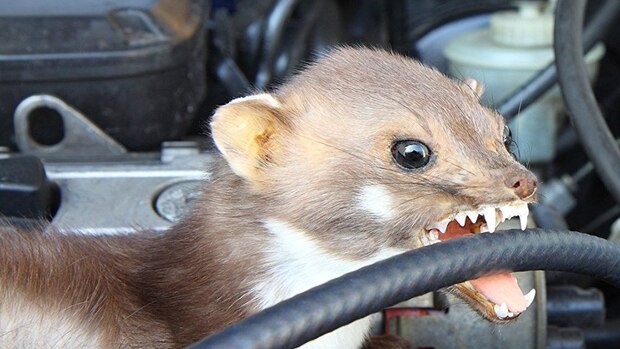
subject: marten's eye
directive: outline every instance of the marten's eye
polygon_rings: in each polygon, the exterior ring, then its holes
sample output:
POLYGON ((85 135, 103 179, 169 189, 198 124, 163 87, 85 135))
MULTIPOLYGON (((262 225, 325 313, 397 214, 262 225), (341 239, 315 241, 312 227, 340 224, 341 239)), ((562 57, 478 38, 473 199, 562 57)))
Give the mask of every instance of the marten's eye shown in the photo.
POLYGON ((431 155, 429 148, 422 142, 415 140, 402 140, 394 143, 391 150, 394 159, 397 164, 403 168, 409 170, 421 168, 429 162, 431 155))
POLYGON ((512 138, 512 134, 510 128, 506 125, 504 129, 503 136, 503 143, 508 150, 510 151, 510 146, 511 146, 513 141, 512 138))

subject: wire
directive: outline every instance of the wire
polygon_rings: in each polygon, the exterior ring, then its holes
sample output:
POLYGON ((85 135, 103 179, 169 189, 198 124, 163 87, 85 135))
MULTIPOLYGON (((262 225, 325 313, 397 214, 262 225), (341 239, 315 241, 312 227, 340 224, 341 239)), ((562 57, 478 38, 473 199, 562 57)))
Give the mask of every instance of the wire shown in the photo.
POLYGON ((284 30, 295 8, 301 0, 278 0, 267 18, 265 32, 263 42, 263 50, 260 65, 255 80, 255 86, 260 89, 265 88, 272 78, 273 71, 273 64, 276 58, 277 48, 284 34, 284 30))

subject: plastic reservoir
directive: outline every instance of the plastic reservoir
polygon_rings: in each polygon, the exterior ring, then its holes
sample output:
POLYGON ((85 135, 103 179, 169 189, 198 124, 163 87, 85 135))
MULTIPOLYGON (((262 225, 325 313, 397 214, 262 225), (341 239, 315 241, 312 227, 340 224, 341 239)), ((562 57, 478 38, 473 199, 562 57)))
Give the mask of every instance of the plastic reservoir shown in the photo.
MULTIPOLYGON (((484 104, 491 105, 509 96, 513 91, 531 78, 541 69, 553 61, 553 8, 546 3, 528 2, 519 4, 519 10, 498 12, 492 15, 488 27, 459 34, 450 40, 445 47, 444 53, 449 63, 449 73, 456 78, 472 77, 482 82, 486 88, 482 100, 484 104)), ((555 152, 555 139, 558 127, 563 122, 562 103, 559 88, 556 86, 511 121, 510 126, 518 148, 515 152, 520 161, 534 164, 547 162, 553 159, 555 152)), ((604 46, 599 43, 586 56, 587 69, 593 81, 598 71, 598 65, 605 52, 604 46)))

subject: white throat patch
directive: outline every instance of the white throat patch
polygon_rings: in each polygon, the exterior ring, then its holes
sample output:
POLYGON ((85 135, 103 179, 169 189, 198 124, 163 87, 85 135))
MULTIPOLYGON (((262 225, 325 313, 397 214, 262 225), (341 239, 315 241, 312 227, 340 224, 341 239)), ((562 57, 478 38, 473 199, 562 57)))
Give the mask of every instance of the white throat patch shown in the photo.
POLYGON ((393 218, 394 214, 392 197, 388 190, 383 185, 366 185, 361 188, 356 198, 360 209, 370 213, 377 218, 384 221, 393 218))
MULTIPOLYGON (((331 253, 324 249, 305 232, 277 220, 269 219, 264 222, 264 226, 270 234, 270 247, 266 254, 268 277, 253 288, 261 309, 265 308, 347 273, 403 252, 405 250, 386 249, 368 259, 360 260, 347 259, 331 253)), ((370 325, 370 318, 363 318, 306 344, 301 348, 359 348, 362 344, 370 325)))

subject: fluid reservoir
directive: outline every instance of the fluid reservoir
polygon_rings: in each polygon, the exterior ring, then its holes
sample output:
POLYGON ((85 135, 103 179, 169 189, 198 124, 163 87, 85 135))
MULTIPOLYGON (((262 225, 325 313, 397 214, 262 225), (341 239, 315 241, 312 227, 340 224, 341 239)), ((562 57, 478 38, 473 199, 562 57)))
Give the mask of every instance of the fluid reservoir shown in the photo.
MULTIPOLYGON (((456 35, 445 46, 444 53, 449 63, 449 73, 456 78, 472 77, 482 82, 486 88, 482 98, 483 104, 492 105, 509 96, 513 91, 531 78, 540 70, 553 61, 553 5, 546 2, 518 2, 518 10, 503 11, 492 14, 488 26, 456 35)), ((540 164, 552 160, 555 152, 555 138, 558 127, 562 121, 560 89, 556 86, 511 121, 510 125, 517 147, 515 151, 520 161, 532 164, 540 164)), ((598 69, 598 64, 605 51, 604 46, 599 42, 586 56, 587 69, 593 81, 598 69)))

